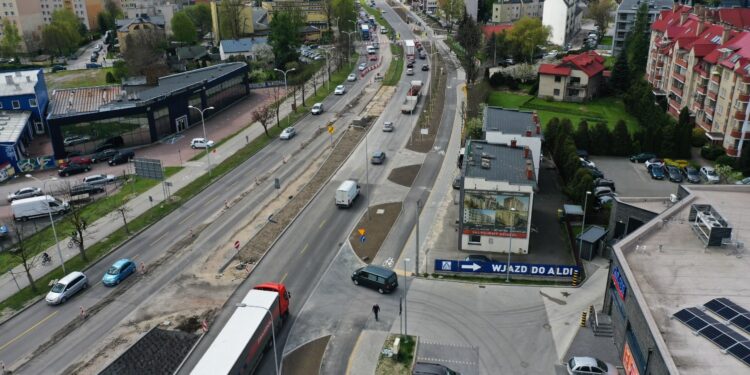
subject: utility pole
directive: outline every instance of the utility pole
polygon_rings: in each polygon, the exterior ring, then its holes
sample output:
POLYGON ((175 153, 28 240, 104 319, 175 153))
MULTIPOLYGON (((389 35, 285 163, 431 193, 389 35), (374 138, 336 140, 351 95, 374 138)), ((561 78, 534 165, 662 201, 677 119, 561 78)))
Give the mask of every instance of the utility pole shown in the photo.
POLYGON ((420 200, 417 200, 416 205, 416 234, 415 238, 416 242, 415 263, 415 275, 419 276, 419 254, 420 250, 419 243, 419 216, 420 200))

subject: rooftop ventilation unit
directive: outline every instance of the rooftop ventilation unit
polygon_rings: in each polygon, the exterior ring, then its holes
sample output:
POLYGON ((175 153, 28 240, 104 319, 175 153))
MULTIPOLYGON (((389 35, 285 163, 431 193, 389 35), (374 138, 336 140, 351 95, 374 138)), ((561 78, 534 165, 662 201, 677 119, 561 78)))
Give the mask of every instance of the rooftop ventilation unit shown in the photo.
POLYGON ((690 209, 689 220, 693 230, 704 243, 707 246, 721 246, 725 239, 731 238, 732 228, 711 205, 693 204, 690 209))

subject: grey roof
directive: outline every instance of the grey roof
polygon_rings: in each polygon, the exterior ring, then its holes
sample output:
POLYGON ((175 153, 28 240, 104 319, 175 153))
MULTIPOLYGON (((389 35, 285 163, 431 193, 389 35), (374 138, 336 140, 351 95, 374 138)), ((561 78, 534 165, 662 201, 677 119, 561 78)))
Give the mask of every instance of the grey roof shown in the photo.
POLYGON ((498 107, 488 107, 484 108, 483 119, 483 131, 498 131, 504 134, 515 134, 525 136, 527 131, 531 131, 531 136, 535 137, 544 138, 540 130, 537 135, 537 124, 534 120, 534 113, 530 111, 525 111, 514 109, 505 109, 498 107))
MULTIPOLYGON (((649 13, 657 12, 662 9, 671 9, 674 3, 674 0, 650 0, 647 2, 649 5, 649 13)), ((640 5, 647 1, 641 0, 622 0, 618 7, 618 11, 622 10, 636 12, 640 5)))
POLYGON ((171 374, 176 370, 199 337, 198 335, 180 331, 166 330, 155 327, 138 340, 135 344, 122 354, 99 374, 114 374, 123 375, 152 373, 171 374))
POLYGON ((180 47, 176 48, 176 55, 178 60, 193 60, 201 58, 207 56, 208 54, 206 47, 202 46, 186 46, 184 47, 180 47))
POLYGON ((221 40, 220 45, 224 53, 237 53, 250 52, 254 45, 265 44, 267 43, 267 38, 243 38, 241 39, 235 39, 221 40))
POLYGON ((40 72, 39 68, 34 70, 32 70, 9 72, 5 72, 1 74, 5 77, 0 79, 0 96, 4 97, 22 95, 34 94, 40 72))
POLYGON ((607 230, 602 227, 598 226, 592 226, 588 228, 587 227, 586 231, 576 237, 586 243, 594 243, 602 239, 606 234, 607 230))
POLYGON ((50 117, 64 117, 71 114, 94 112, 98 111, 100 107, 108 103, 118 100, 121 96, 123 91, 119 85, 102 86, 67 89, 56 89, 51 93, 48 111, 50 117))
POLYGON ((160 27, 164 28, 166 23, 163 16, 142 16, 136 18, 124 19, 116 20, 116 26, 119 31, 128 31, 129 26, 133 24, 151 23, 160 27))
POLYGON ((486 141, 470 140, 466 144, 465 151, 465 177, 474 178, 482 178, 488 181, 506 181, 512 184, 519 185, 527 185, 536 186, 536 179, 534 173, 534 168, 530 151, 527 158, 524 157, 524 148, 505 145, 487 143, 486 141), (489 161, 488 168, 483 167, 483 158, 485 162, 489 161), (527 173, 532 174, 530 179, 527 173))
POLYGON ((30 111, 0 111, 0 143, 16 143, 28 124, 31 113, 30 111))
POLYGON ((563 209, 565 214, 568 215, 573 215, 582 216, 583 214, 583 209, 581 205, 564 204, 564 208, 563 209))

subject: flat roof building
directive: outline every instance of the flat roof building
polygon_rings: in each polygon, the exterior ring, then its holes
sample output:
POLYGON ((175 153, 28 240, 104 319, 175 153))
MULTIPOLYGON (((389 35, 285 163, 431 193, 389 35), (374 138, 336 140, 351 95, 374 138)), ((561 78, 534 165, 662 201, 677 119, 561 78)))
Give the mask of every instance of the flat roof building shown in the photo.
POLYGON ((509 146, 528 147, 531 154, 531 159, 533 163, 535 180, 538 179, 542 153, 541 149, 542 147, 543 135, 541 131, 541 124, 538 115, 534 112, 511 109, 506 109, 498 107, 485 107, 483 114, 483 127, 484 139, 490 143, 507 145, 509 146))
POLYGON ((747 290, 750 280, 750 257, 746 256, 745 244, 750 238, 750 187, 742 185, 682 185, 676 195, 679 199, 671 202, 668 208, 613 245, 613 259, 604 298, 603 313, 611 316, 615 342, 627 374, 678 374, 689 375, 750 373, 750 351, 747 344, 750 340, 750 333, 712 310, 725 298, 743 308, 750 310, 750 294, 747 290))

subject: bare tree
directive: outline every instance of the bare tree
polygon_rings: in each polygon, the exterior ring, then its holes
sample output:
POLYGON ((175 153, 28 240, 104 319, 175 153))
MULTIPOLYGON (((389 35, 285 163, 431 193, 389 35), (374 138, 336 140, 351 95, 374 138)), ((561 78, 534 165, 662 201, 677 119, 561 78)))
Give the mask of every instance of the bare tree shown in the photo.
POLYGON ((127 66, 128 72, 134 75, 145 75, 149 84, 154 84, 158 81, 158 77, 168 74, 169 70, 165 62, 165 48, 167 47, 166 40, 161 32, 157 30, 148 29, 144 29, 128 33, 125 39, 125 48, 122 53, 127 66), (132 45, 135 48, 127 48, 132 45))
POLYGON ((88 225, 87 220, 83 217, 82 210, 74 206, 73 205, 71 211, 68 216, 67 221, 72 225, 74 229, 71 235, 71 239, 78 248, 82 258, 86 262, 88 259, 85 252, 84 235, 87 229, 88 225))
POLYGON ((246 21, 242 11, 245 7, 245 0, 222 0, 220 7, 220 33, 223 39, 239 39, 245 31, 245 23, 246 21))
POLYGON ((270 138, 270 134, 268 132, 267 126, 274 114, 273 109, 269 106, 263 106, 253 111, 252 116, 252 122, 259 122, 264 129, 266 136, 270 138))
POLYGON ((114 213, 116 217, 118 213, 119 214, 124 224, 124 227, 128 235, 131 234, 128 225, 127 215, 132 211, 131 207, 125 204, 115 209, 114 213))
POLYGON ((274 95, 274 101, 272 105, 273 108, 275 112, 276 120, 276 125, 280 127, 280 113, 279 115, 280 109, 281 102, 280 104, 280 102, 279 85, 275 86, 273 91, 274 95))
POLYGON ((31 274, 31 269, 33 269, 39 258, 34 256, 30 249, 26 245, 23 230, 20 226, 14 225, 11 229, 17 240, 14 248, 9 252, 15 257, 20 260, 28 279, 30 287, 35 294, 39 291, 31 274))

